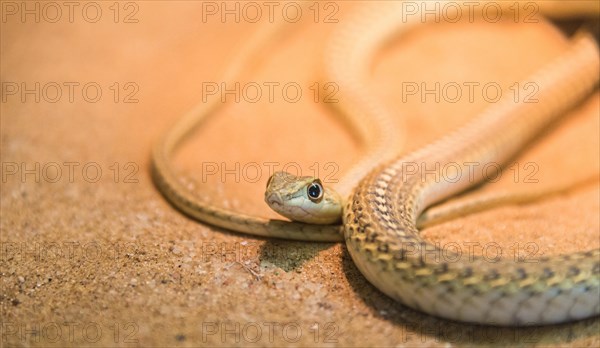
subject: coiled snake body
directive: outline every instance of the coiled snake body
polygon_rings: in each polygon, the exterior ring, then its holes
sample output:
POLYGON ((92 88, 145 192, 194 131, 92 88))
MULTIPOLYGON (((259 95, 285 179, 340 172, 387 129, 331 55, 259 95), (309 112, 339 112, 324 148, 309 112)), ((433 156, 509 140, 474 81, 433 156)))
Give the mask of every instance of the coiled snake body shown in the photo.
MULTIPOLYGON (((460 176, 458 181, 438 180, 421 170, 406 170, 406 163, 418 163, 417 168, 430 168, 456 162, 467 173, 467 163, 503 163, 525 146, 551 122, 582 99, 596 85, 600 71, 597 46, 592 38, 584 34, 579 35, 564 54, 527 79, 539 84, 538 103, 528 104, 502 99, 469 124, 434 143, 407 155, 392 158, 399 150, 399 137, 381 136, 381 129, 387 127, 387 111, 374 102, 359 82, 370 54, 388 35, 413 27, 411 22, 398 23, 398 15, 392 8, 361 12, 361 20, 349 21, 355 28, 342 28, 327 59, 329 74, 345 88, 345 103, 339 106, 352 123, 368 115, 375 118, 374 126, 363 128, 361 136, 369 146, 365 158, 350 170, 349 176, 358 179, 345 181, 337 190, 342 197, 349 197, 343 210, 343 226, 306 223, 281 221, 248 216, 201 202, 179 182, 168 161, 170 154, 195 125, 219 106, 219 100, 201 104, 180 120, 155 146, 152 157, 153 176, 157 186, 169 201, 185 213, 205 222, 229 229, 258 235, 302 240, 341 241, 341 227, 348 249, 356 265, 369 281, 389 296, 410 307, 441 317, 462 321, 498 325, 540 325, 580 319, 600 314, 600 250, 543 258, 534 263, 520 263, 514 260, 502 260, 492 263, 481 258, 447 254, 440 259, 440 250, 420 237, 416 222, 425 208, 482 181, 482 174, 460 176), (356 28, 372 28, 357 37, 356 28)), ((308 193, 301 204, 316 205, 326 203, 325 190, 315 178, 301 178, 308 186, 296 183, 290 195, 269 190, 282 185, 280 174, 270 180, 265 199, 274 206, 284 205, 287 196, 299 200, 298 193, 308 193)), ((257 34, 227 72, 225 81, 236 77, 249 53, 270 34, 266 31, 257 34)))

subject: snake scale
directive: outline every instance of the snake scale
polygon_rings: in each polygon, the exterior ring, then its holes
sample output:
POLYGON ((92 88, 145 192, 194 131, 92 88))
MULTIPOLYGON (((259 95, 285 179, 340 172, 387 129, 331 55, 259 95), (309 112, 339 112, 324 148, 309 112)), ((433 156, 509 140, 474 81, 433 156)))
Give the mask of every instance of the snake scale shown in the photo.
MULTIPOLYGON (((482 172, 471 176, 460 176, 458 181, 438 180, 421 170, 407 172, 404 163, 418 163, 429 169, 438 164, 459 163, 462 171, 468 171, 465 163, 505 163, 555 120, 580 101, 596 86, 600 72, 598 47, 592 37, 582 32, 574 38, 566 51, 526 79, 538 83, 537 103, 516 103, 510 98, 503 98, 466 125, 435 142, 416 151, 399 156, 400 137, 388 135, 382 130, 389 126, 389 111, 377 103, 359 83, 367 73, 365 62, 386 38, 416 26, 420 21, 399 21, 400 2, 392 2, 383 7, 373 5, 337 31, 326 59, 326 70, 345 91, 344 102, 337 106, 351 124, 370 116, 371 122, 359 129, 361 139, 367 144, 366 154, 349 172, 346 180, 336 187, 340 197, 348 197, 342 210, 342 225, 275 220, 245 215, 206 203, 198 199, 182 185, 169 163, 170 155, 186 136, 208 115, 218 109, 221 100, 216 99, 200 104, 177 122, 156 144, 152 153, 152 174, 157 187, 172 204, 185 213, 204 222, 232 230, 261 236, 314 241, 345 241, 349 252, 358 268, 369 281, 387 295, 410 307, 436 316, 459 321, 506 326, 542 325, 582 319, 600 314, 600 250, 541 258, 534 264, 505 259, 494 262, 478 257, 467 257, 442 251, 420 237, 416 222, 427 207, 483 181, 482 172)), ((290 176, 279 174, 269 179, 266 200, 276 206, 283 205, 288 197, 306 204, 328 204, 332 193, 315 178, 296 178, 291 195, 271 189, 285 190, 284 183, 290 176)), ((266 41, 275 29, 271 26, 252 37, 225 73, 225 81, 236 79, 252 52, 266 41)), ((562 12, 553 1, 546 13, 582 12, 568 8, 562 12)), ((598 13, 597 4, 592 4, 594 15, 598 13)))

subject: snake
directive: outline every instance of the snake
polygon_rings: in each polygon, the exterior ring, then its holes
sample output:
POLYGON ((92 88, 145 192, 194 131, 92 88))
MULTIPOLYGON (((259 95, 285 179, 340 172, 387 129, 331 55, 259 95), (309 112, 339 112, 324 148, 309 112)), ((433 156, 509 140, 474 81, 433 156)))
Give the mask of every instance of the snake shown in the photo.
MULTIPOLYGON (((510 98, 504 98, 490 106, 465 125, 420 149, 406 153, 401 152, 403 137, 388 132, 394 112, 382 105, 362 83, 368 75, 368 63, 376 50, 391 37, 423 24, 420 19, 406 20, 402 15, 402 1, 367 5, 336 29, 325 55, 325 72, 340 84, 341 102, 334 106, 350 125, 354 124, 365 149, 362 156, 335 188, 326 186, 319 178, 276 172, 268 180, 264 199, 270 207, 292 221, 252 216, 217 206, 199 198, 184 185, 170 163, 171 154, 209 115, 214 114, 222 104, 217 97, 200 103, 175 123, 154 145, 151 156, 151 172, 155 185, 170 203, 185 214, 210 225, 258 236, 317 242, 344 242, 353 261, 368 281, 386 295, 406 306, 433 316, 463 322, 499 326, 523 326, 557 324, 600 315, 600 249, 538 258, 534 264, 505 259, 490 261, 481 257, 443 250, 424 239, 419 232, 427 208, 484 181, 484 175, 478 170, 471 176, 459 175, 457 180, 440 179, 425 169, 450 163, 458 164, 457 171, 468 172, 467 163, 505 163, 523 149, 559 118, 589 95, 597 85, 600 73, 598 46, 590 34, 579 32, 562 53, 523 80, 538 83, 537 103, 516 103, 510 98), (415 171, 407 165, 419 163, 415 171)), ((242 73, 244 67, 277 30, 276 24, 260 28, 243 46, 224 74, 223 81, 232 81, 242 73)), ((597 2, 585 2, 580 9, 556 2, 539 2, 541 12, 548 16, 598 15, 597 2)))

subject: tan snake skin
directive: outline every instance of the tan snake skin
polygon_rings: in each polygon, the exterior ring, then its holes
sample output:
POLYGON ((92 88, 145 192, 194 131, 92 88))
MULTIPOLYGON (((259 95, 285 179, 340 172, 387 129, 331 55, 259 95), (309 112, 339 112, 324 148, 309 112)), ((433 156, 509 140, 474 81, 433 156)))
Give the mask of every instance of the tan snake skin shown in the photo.
MULTIPOLYGON (((529 81, 543 81, 545 87, 539 104, 518 106, 507 100, 494 106, 472 123, 435 143, 383 166, 369 174, 358 186, 350 200, 344 214, 345 237, 350 254, 358 267, 371 283, 391 297, 411 307, 434 315, 462 321, 501 325, 539 325, 585 318, 600 313, 600 251, 596 250, 568 255, 542 258, 535 264, 502 259, 497 262, 491 262, 479 257, 472 258, 446 250, 442 251, 421 239, 415 222, 425 207, 454 194, 482 180, 476 171, 472 180, 464 174, 456 184, 442 179, 436 182, 433 176, 418 172, 414 174, 403 174, 403 163, 425 163, 426 168, 433 168, 436 161, 442 166, 451 162, 460 163, 492 161, 503 163, 545 127, 553 116, 557 116, 595 84, 599 71, 597 54, 588 54, 597 50, 592 41, 580 38, 569 53, 548 66, 529 81)), ((463 174, 469 169, 463 164, 463 174)))
MULTIPOLYGON (((554 120, 585 97, 597 84, 600 71, 597 46, 591 37, 583 34, 574 40, 568 51, 527 79, 539 84, 538 103, 516 104, 509 98, 503 99, 466 126, 420 150, 392 160, 372 170, 372 155, 351 170, 351 177, 360 178, 367 174, 358 185, 346 180, 338 191, 344 196, 353 189, 343 215, 344 238, 353 260, 368 280, 384 293, 410 307, 441 317, 462 321, 498 325, 541 325, 585 318, 600 314, 600 250, 539 259, 537 263, 520 263, 509 259, 492 263, 480 258, 467 258, 439 250, 421 238, 417 228, 417 220, 425 208, 482 181, 482 176, 462 176, 458 182, 435 180, 421 172, 407 174, 404 163, 424 163, 428 167, 450 163, 489 162, 505 163, 554 120)), ((201 202, 185 189, 169 166, 168 158, 180 141, 205 116, 218 107, 218 100, 208 104, 200 105, 169 131, 153 150, 153 176, 158 187, 168 200, 185 213, 205 222, 232 230, 258 235, 302 240, 337 241, 341 239, 339 226, 302 224, 247 216, 201 202)), ((378 44, 399 28, 390 11, 379 11, 379 17, 363 16, 364 22, 355 25, 363 27, 373 20, 380 24, 345 47, 353 32, 337 41, 342 46, 333 50, 328 59, 330 75, 339 77, 340 83, 356 84, 361 78, 346 77, 348 71, 360 70, 378 44), (335 64, 336 52, 344 52, 349 58, 345 64, 335 64)), ((361 118, 360 112, 381 114, 387 111, 372 103, 371 97, 361 96, 359 85, 347 90, 355 105, 340 105, 344 114, 350 114, 350 123, 361 118)), ((382 117, 361 135, 371 147, 365 153, 385 153, 382 158, 391 158, 392 151, 386 150, 393 137, 374 138, 386 124, 386 117, 382 117)), ((226 80, 235 78, 242 66, 234 64, 227 74, 226 80)), ((250 51, 258 43, 250 43, 244 52, 250 51)), ((414 23, 403 23, 402 29, 409 29, 414 23)), ((249 58, 243 53, 237 62, 249 58)), ((462 171, 467 172, 468 168, 463 164, 462 171)), ((357 71, 359 77, 366 72, 357 71)))

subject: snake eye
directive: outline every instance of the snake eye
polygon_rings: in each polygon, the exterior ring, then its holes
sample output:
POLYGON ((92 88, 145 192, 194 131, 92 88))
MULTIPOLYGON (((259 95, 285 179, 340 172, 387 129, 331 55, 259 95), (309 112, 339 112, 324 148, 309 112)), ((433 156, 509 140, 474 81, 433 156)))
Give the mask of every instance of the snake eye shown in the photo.
POLYGON ((307 193, 309 198, 313 203, 317 203, 320 202, 323 197, 324 191, 320 180, 316 179, 318 180, 313 181, 307 188, 307 193))

